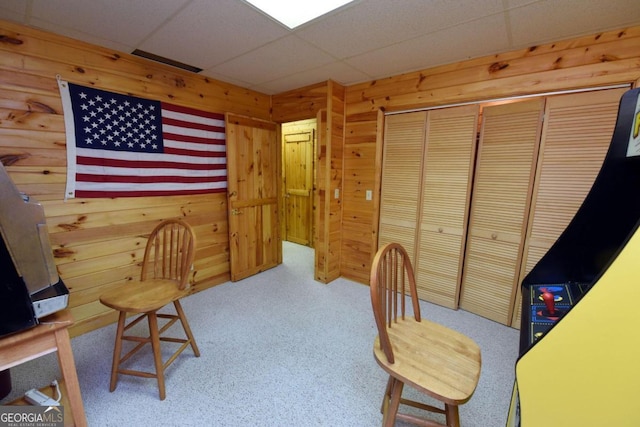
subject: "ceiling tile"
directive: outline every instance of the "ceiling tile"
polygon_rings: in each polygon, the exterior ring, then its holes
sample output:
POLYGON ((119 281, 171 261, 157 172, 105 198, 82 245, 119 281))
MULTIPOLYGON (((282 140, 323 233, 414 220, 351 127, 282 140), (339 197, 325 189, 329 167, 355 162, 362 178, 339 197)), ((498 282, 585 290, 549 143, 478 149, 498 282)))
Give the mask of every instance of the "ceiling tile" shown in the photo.
POLYGON ((344 85, 348 83, 366 81, 371 80, 371 76, 359 71, 348 65, 341 62, 332 62, 332 63, 303 72, 286 76, 286 77, 262 83, 252 88, 266 94, 277 94, 294 88, 306 86, 320 82, 331 80, 344 85))
POLYGON ((42 0, 32 0, 31 15, 31 24, 65 35, 76 38, 83 34, 84 41, 99 40, 112 42, 119 46, 134 47, 181 7, 185 4, 186 0, 155 0, 151 3, 144 0, 42 0))
POLYGON ((630 25, 637 24, 640 20, 640 3, 636 0, 555 0, 551 1, 540 1, 510 10, 509 15, 512 31, 513 42, 516 47, 521 47, 548 42, 589 34, 603 30, 620 28, 621 25, 630 25))
POLYGON ((235 76, 238 79, 259 84, 306 70, 312 69, 332 62, 333 58, 316 48, 299 39, 292 34, 253 51, 249 54, 243 55, 210 69, 212 72, 235 76))
POLYGON ((476 19, 502 11, 502 0, 476 0, 468 2, 444 0, 405 0, 401 2, 384 0, 367 0, 360 3, 356 7, 348 8, 341 12, 296 31, 297 35, 338 58, 344 58, 368 52, 374 49, 389 46, 401 41, 413 38, 476 19))
POLYGON ((191 3, 165 25, 140 45, 140 49, 185 63, 206 69, 238 56, 288 34, 288 30, 271 19, 267 19, 253 8, 237 0, 196 0, 191 3))
POLYGON ((344 60, 359 70, 365 70, 376 78, 386 77, 406 72, 428 68, 439 65, 504 51, 508 46, 506 27, 502 13, 466 24, 446 29, 385 48, 344 60))
POLYGON ((8 19, 22 22, 24 21, 27 8, 27 2, 23 0, 3 0, 0 4, 0 15, 8 19))
POLYGON ((0 18, 39 28, 118 51, 129 52, 136 48, 177 61, 203 68, 202 75, 267 93, 278 93, 316 82, 331 79, 347 86, 369 80, 382 78, 485 55, 489 55, 598 32, 640 25, 640 0, 358 0, 292 31, 260 12, 243 0, 0 0, 0 18))

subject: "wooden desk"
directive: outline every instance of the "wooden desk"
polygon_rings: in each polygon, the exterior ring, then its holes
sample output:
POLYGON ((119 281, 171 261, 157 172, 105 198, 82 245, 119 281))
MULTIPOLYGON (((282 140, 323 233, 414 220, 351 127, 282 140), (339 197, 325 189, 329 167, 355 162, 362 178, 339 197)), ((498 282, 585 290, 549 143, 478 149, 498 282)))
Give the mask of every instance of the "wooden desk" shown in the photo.
POLYGON ((68 403, 70 407, 70 414, 65 412, 65 424, 69 423, 66 416, 71 415, 74 426, 85 427, 87 424, 69 336, 67 328, 73 324, 72 316, 68 310, 63 310, 41 319, 40 324, 33 328, 0 339, 0 371, 34 359, 53 352, 57 351, 60 368, 66 388, 68 403))

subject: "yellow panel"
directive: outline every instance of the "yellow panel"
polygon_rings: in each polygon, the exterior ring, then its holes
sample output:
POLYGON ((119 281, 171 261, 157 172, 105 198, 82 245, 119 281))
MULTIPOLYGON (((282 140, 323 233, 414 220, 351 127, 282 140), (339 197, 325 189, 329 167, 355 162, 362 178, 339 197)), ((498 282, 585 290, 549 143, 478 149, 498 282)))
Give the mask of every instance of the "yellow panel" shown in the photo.
POLYGON ((522 427, 571 426, 637 426, 640 419, 637 398, 638 385, 640 381, 640 344, 637 338, 640 313, 637 306, 640 299, 640 233, 636 233, 605 273, 575 307, 528 352, 516 363, 516 375, 520 397, 522 427))

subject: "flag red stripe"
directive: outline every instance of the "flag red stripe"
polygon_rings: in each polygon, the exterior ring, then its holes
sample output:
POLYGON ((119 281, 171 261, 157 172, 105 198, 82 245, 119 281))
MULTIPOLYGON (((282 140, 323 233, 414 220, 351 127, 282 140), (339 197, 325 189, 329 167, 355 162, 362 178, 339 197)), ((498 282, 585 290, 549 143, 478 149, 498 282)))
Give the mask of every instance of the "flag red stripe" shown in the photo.
POLYGON ((179 195, 192 195, 216 193, 223 193, 227 191, 226 187, 218 189, 194 190, 188 190, 188 189, 165 191, 154 191, 150 190, 140 191, 91 191, 75 190, 75 196, 79 198, 114 198, 126 196, 131 197, 166 196, 179 195))
POLYGON ((196 157, 222 158, 226 158, 226 152, 219 152, 203 151, 183 149, 168 147, 164 146, 164 153, 167 154, 184 155, 196 157))
POLYGON ((226 176, 198 177, 168 176, 111 176, 82 174, 76 174, 76 180, 83 182, 94 182, 125 183, 129 182, 138 183, 173 182, 188 183, 217 182, 226 181, 226 176))
POLYGON ((168 168, 192 170, 213 170, 226 169, 226 164, 188 164, 175 162, 161 161, 155 161, 151 162, 145 161, 106 159, 86 157, 79 157, 77 159, 77 164, 99 166, 103 166, 129 168, 168 168))
POLYGON ((224 127, 212 126, 212 125, 194 122, 190 122, 166 117, 162 116, 162 125, 172 125, 178 127, 202 130, 214 132, 224 132, 224 127))
POLYGON ((210 145, 225 145, 225 139, 215 139, 200 137, 185 135, 174 134, 167 132, 163 132, 163 139, 167 140, 171 140, 183 142, 187 142, 200 143, 210 145))
POLYGON ((225 115, 220 113, 216 113, 199 110, 188 107, 180 106, 163 102, 161 102, 162 109, 164 109, 176 112, 194 115, 211 119, 215 119, 225 121, 225 115))

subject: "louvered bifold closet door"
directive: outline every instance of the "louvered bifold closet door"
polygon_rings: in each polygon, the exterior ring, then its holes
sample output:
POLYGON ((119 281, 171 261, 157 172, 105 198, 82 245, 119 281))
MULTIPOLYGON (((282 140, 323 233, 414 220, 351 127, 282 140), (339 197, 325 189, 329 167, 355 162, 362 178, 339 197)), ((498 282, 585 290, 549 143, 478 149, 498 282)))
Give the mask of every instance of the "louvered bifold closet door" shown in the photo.
POLYGON ((487 107, 482 112, 482 126, 474 183, 460 301, 461 308, 504 324, 510 324, 516 292, 529 207, 540 135, 543 100, 531 100, 487 107))
POLYGON ((415 263, 415 246, 422 167, 426 112, 416 112, 386 116, 385 121, 385 130, 384 134, 380 213, 378 248, 390 242, 396 242, 402 244, 410 256, 412 263, 415 263))
MULTIPOLYGON (((584 93, 554 96, 547 99, 541 143, 526 242, 520 276, 520 282, 548 250, 568 225, 590 190, 602 164, 610 143, 617 116, 619 102, 626 88, 595 91, 584 93)), ((518 289, 512 326, 520 328, 520 287, 518 289)))
POLYGON ((457 308, 461 278, 463 256, 470 199, 471 185, 475 153, 479 106, 474 105, 430 111, 427 117, 427 124, 423 171, 421 211, 417 251, 416 274, 418 293, 421 299, 451 308, 457 308))

